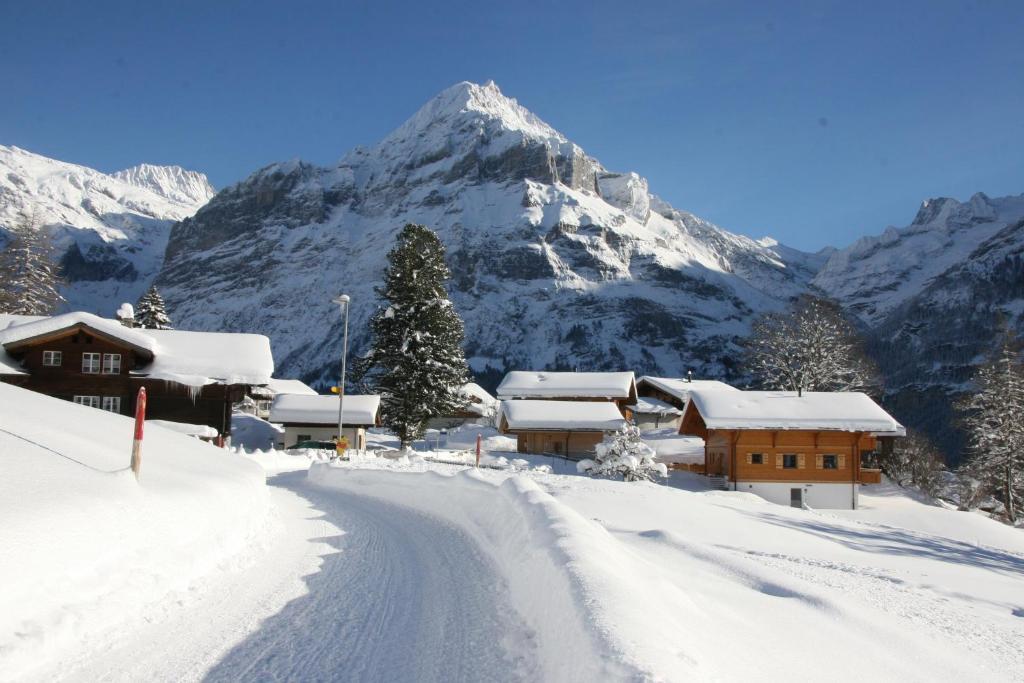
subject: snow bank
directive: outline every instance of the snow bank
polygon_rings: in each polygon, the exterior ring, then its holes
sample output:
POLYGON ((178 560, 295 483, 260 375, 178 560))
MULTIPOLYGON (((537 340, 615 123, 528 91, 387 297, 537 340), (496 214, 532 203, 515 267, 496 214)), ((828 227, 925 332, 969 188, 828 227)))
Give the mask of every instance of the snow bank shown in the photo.
POLYGON ((341 466, 313 464, 308 477, 315 484, 406 506, 447 521, 467 533, 500 572, 519 616, 535 631, 544 680, 789 680, 793 679, 943 681, 1020 680, 1024 672, 1024 602, 1024 534, 976 515, 923 505, 890 488, 864 495, 865 509, 833 514, 776 506, 750 494, 720 491, 689 492, 649 483, 624 483, 530 472, 476 471, 419 460, 376 470, 370 461, 341 466))
POLYGON ((151 426, 155 426, 188 436, 208 438, 215 438, 220 434, 216 429, 208 425, 202 425, 185 423, 163 420, 147 420, 147 427, 151 426))
POLYGON ((0 384, 0 460, 4 469, 0 478, 0 586, 0 678, 21 679, 31 675, 37 662, 59 661, 65 652, 98 644, 105 632, 169 599, 186 600, 189 587, 216 569, 246 563, 267 527, 269 505, 262 470, 219 448, 164 429, 151 428, 145 433, 140 483, 127 470, 134 422, 128 418, 0 384))

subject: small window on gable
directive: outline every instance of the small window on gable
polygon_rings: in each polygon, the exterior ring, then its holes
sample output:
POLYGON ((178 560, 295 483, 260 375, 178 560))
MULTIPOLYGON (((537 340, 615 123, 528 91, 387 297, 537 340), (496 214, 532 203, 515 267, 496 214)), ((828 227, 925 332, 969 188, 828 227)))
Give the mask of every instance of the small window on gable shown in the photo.
POLYGON ((796 469, 798 465, 797 460, 797 454, 783 454, 783 469, 796 469))
POLYGON ((121 354, 103 354, 102 361, 102 374, 120 374, 121 368, 121 354))
POLYGON ((88 374, 96 374, 100 373, 101 365, 101 353, 86 352, 82 354, 82 372, 88 374))
POLYGON ((764 456, 760 453, 753 453, 749 456, 751 457, 751 464, 758 465, 762 465, 764 461, 764 456))
POLYGON ((62 365, 62 351, 47 350, 43 350, 43 357, 42 361, 44 366, 56 367, 62 365))
POLYGON ((822 458, 822 465, 824 469, 838 469, 838 456, 834 454, 825 454, 822 458))

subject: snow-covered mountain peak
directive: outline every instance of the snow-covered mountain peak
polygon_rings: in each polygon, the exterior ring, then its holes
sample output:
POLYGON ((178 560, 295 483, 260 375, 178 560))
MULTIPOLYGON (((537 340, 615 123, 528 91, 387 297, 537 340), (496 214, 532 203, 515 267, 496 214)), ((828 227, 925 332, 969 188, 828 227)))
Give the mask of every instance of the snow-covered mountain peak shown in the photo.
POLYGON ((134 186, 148 189, 172 201, 200 206, 209 201, 216 193, 204 173, 188 170, 176 165, 161 166, 144 163, 112 174, 116 178, 134 186))
POLYGON ((0 233, 26 214, 49 232, 60 255, 62 270, 67 284, 63 291, 69 307, 110 315, 113 311, 111 302, 134 301, 148 286, 161 264, 171 224, 195 213, 214 194, 204 175, 177 168, 144 165, 109 175, 87 167, 53 159, 17 147, 0 145, 0 233))
POLYGON ((930 199, 923 202, 913 222, 904 228, 890 227, 880 235, 863 237, 850 246, 834 253, 812 282, 848 306, 870 324, 878 323, 905 300, 917 294, 936 277, 954 265, 964 261, 984 242, 1024 215, 1024 195, 992 198, 979 191, 965 202, 946 197, 930 199))

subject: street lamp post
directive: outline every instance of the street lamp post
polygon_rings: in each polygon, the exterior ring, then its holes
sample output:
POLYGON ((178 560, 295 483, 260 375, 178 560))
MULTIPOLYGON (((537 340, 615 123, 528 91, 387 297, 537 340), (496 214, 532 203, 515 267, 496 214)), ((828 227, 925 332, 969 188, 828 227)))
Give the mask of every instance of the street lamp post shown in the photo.
MULTIPOLYGON (((343 408, 345 391, 346 371, 348 318, 350 299, 349 295, 343 294, 332 300, 341 307, 344 319, 343 334, 343 346, 341 358, 341 377, 338 389, 339 397, 338 424, 338 445, 340 446, 344 437, 343 428, 343 408)), ((339 447, 338 452, 340 458, 341 452, 339 447)))

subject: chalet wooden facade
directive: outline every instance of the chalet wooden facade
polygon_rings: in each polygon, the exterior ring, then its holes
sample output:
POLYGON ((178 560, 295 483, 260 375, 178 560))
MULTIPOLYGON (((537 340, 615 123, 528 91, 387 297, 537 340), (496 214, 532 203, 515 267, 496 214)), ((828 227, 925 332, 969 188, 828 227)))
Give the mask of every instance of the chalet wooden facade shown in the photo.
POLYGON ((589 457, 608 432, 618 430, 626 420, 631 419, 637 399, 636 381, 632 372, 580 372, 512 371, 507 374, 497 389, 497 395, 501 402, 499 428, 501 432, 516 434, 518 452, 558 455, 573 458, 589 457))
POLYGON ((65 400, 124 415, 133 415, 139 387, 147 388, 147 418, 197 425, 205 425, 216 429, 222 441, 230 434, 232 404, 242 399, 254 382, 267 381, 274 367, 267 338, 259 336, 129 329, 114 321, 83 313, 71 313, 48 318, 5 316, 0 331, 0 380, 65 400), (216 367, 219 359, 209 354, 229 356, 221 378, 197 375, 216 367))
POLYGON ((621 428, 626 422, 615 403, 606 401, 564 401, 523 399, 502 401, 498 428, 501 432, 515 434, 517 438, 517 451, 522 453, 549 454, 575 459, 592 455, 596 445, 604 439, 605 435, 621 428))
POLYGON ((877 482, 877 471, 861 468, 862 455, 878 448, 879 440, 905 435, 903 427, 863 393, 805 393, 801 396, 790 392, 729 392, 696 390, 693 394, 680 426, 680 433, 705 439, 704 472, 710 476, 723 478, 732 490, 753 492, 773 502, 787 505, 826 508, 856 508, 860 484, 877 482))

